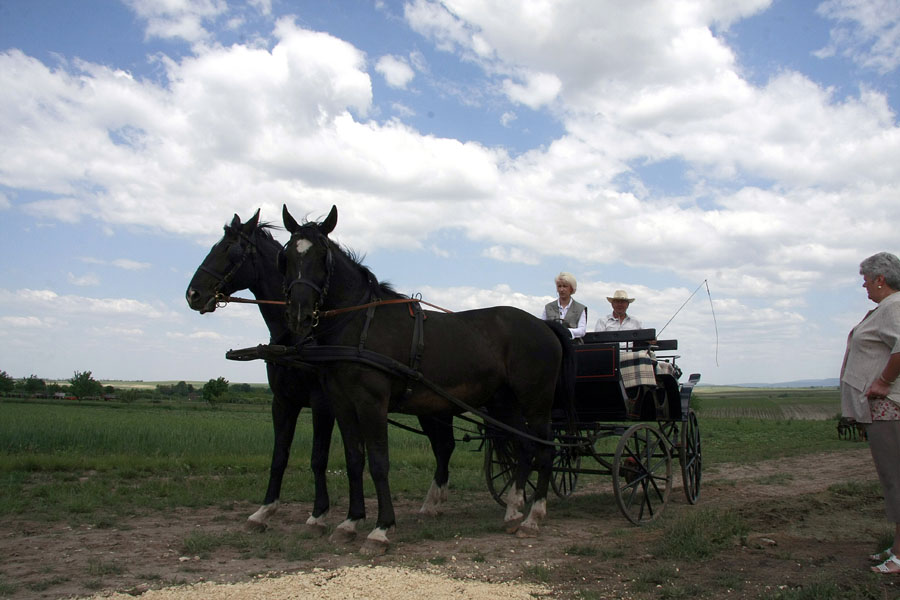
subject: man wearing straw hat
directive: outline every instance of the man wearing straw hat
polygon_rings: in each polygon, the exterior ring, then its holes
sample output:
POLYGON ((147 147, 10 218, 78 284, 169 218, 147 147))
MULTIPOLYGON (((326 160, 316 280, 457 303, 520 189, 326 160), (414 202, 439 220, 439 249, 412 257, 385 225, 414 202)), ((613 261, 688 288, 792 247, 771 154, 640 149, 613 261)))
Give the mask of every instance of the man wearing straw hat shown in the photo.
POLYGON ((599 332, 608 331, 633 330, 642 328, 640 321, 628 315, 627 310, 629 306, 635 299, 629 297, 625 290, 616 290, 612 296, 607 298, 612 307, 612 313, 599 319, 596 324, 595 331, 599 332))

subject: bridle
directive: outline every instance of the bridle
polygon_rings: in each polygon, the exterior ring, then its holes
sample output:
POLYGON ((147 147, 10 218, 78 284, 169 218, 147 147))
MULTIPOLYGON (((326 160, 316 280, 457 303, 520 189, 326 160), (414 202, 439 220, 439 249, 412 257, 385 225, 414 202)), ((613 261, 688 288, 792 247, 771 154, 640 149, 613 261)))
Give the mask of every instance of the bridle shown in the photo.
MULTIPOLYGON (((290 299, 292 291, 295 285, 304 285, 309 287, 318 294, 318 298, 315 303, 311 314, 312 322, 311 328, 317 328, 321 314, 320 309, 324 304, 330 288, 331 279, 334 268, 334 258, 332 249, 330 244, 324 236, 320 235, 320 241, 325 245, 326 251, 325 263, 326 267, 326 274, 321 286, 301 273, 300 276, 284 286, 284 298, 290 299)), ((294 238, 292 237, 285 246, 282 252, 285 253, 288 245, 292 243, 294 238)))
POLYGON ((208 267, 204 264, 200 265, 198 270, 202 271, 213 277, 217 282, 213 289, 213 296, 216 302, 216 307, 221 307, 225 304, 224 299, 227 297, 221 291, 236 275, 248 258, 258 253, 258 249, 255 241, 252 236, 249 236, 242 231, 237 231, 239 237, 247 241, 248 245, 246 248, 240 242, 233 244, 227 251, 227 255, 233 266, 230 270, 223 275, 208 267))

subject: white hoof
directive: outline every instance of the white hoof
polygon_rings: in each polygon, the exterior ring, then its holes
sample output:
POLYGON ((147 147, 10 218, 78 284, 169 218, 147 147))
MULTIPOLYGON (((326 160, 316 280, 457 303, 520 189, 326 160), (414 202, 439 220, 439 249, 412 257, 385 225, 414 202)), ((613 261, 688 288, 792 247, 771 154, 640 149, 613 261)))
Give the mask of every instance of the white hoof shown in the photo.
POLYGON ((248 528, 255 530, 264 531, 267 527, 267 522, 277 511, 280 504, 279 500, 276 500, 268 505, 263 505, 254 513, 249 517, 246 524, 248 528))
POLYGON ((433 480, 431 486, 421 507, 418 514, 429 516, 436 516, 441 514, 444 502, 448 499, 448 485, 438 486, 433 480))
POLYGON ((387 536, 387 531, 381 528, 376 528, 368 535, 361 549, 361 553, 367 556, 379 556, 385 554, 390 546, 390 542, 387 536))
POLYGON ((344 521, 336 527, 329 539, 332 543, 341 544, 345 544, 354 541, 357 536, 357 532, 356 527, 359 521, 348 520, 344 521))
POLYGON ((306 528, 313 536, 320 537, 326 533, 327 529, 327 524, 325 518, 325 514, 317 517, 310 515, 305 524, 306 528))

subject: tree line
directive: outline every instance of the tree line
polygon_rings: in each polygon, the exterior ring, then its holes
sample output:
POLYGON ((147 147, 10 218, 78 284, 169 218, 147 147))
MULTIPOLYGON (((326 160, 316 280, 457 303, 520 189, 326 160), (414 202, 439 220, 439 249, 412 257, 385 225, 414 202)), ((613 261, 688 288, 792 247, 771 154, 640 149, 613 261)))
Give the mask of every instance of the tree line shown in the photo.
POLYGON ((0 370, 0 395, 19 395, 27 397, 62 397, 80 400, 89 399, 113 399, 127 401, 160 398, 192 400, 201 399, 207 403, 224 402, 252 402, 269 401, 272 392, 267 388, 257 388, 245 383, 231 384, 223 377, 211 379, 198 390, 191 384, 181 381, 171 385, 157 384, 154 389, 117 388, 110 385, 104 386, 93 378, 91 371, 75 371, 72 378, 67 380, 68 385, 54 382, 50 383, 34 375, 19 379, 12 378, 6 371, 0 370))

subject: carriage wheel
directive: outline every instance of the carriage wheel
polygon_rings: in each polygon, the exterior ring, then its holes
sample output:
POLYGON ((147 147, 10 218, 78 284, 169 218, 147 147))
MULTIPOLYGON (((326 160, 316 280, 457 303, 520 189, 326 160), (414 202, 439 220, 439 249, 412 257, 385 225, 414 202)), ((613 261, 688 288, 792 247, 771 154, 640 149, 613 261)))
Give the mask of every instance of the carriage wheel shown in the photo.
MULTIPOLYGON (((581 454, 576 447, 557 446, 554 453, 551 483, 553 489, 557 496, 564 498, 570 496, 575 490, 581 463, 581 454)), ((560 444, 572 443, 576 436, 556 435, 556 441, 560 444)))
POLYGON ((672 463, 667 441, 656 427, 644 423, 640 423, 629 428, 619 441, 614 454, 612 473, 615 498, 622 512, 628 520, 637 525, 643 525, 656 519, 662 512, 669 499, 672 486, 672 463))
POLYGON ((694 504, 699 501, 702 465, 701 443, 698 420, 694 411, 690 409, 682 430, 679 451, 679 460, 681 467, 684 492, 689 503, 694 504))
MULTIPOLYGON (((518 459, 518 453, 516 445, 513 439, 500 436, 487 436, 484 459, 484 470, 488 489, 492 496, 501 506, 506 507, 505 498, 510 488, 514 485, 518 459)), ((536 472, 532 471, 525 485, 525 499, 526 505, 533 496, 536 489, 536 472)))

